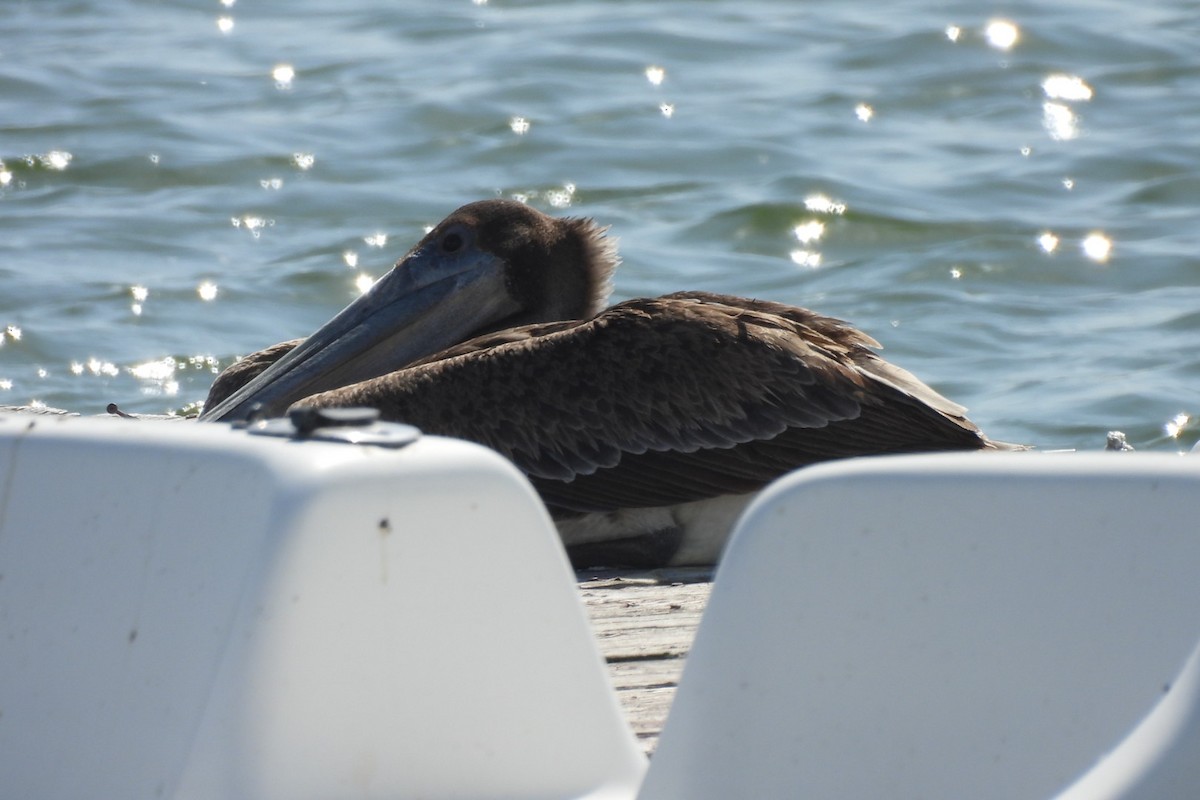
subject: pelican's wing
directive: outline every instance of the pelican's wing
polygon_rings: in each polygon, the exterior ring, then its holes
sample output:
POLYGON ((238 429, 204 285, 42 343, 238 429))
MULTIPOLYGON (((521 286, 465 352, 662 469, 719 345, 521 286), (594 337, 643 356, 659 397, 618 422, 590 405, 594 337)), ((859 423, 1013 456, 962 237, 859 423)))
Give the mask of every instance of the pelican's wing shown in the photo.
POLYGON ((279 343, 239 359, 220 373, 211 386, 204 404, 204 408, 213 408, 289 352, 305 340, 302 338, 279 343))
POLYGON ((907 373, 885 364, 869 349, 875 342, 842 322, 789 307, 706 294, 688 294, 620 303, 588 321, 532 326, 477 338, 419 366, 305 399, 300 404, 327 406, 365 405, 380 408, 385 418, 412 423, 427 432, 474 440, 497 450, 527 473, 553 511, 565 513, 664 505, 754 489, 792 468, 816 461, 859 454, 986 447, 989 443, 956 407, 907 373))

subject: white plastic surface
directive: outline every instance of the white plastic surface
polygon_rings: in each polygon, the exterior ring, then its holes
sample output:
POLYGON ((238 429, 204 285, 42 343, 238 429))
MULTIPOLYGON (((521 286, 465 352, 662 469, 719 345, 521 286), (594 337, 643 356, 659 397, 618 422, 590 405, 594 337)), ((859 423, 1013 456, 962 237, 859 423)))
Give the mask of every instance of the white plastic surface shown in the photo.
POLYGON ((1164 696, 1167 719, 1141 740, 1143 749, 1069 797, 1127 797, 1098 790, 1118 782, 1158 788, 1132 797, 1200 797, 1195 664, 1179 675, 1200 638, 1200 459, 1167 455, 1098 453, 1093 455, 971 454, 881 458, 815 466, 781 480, 751 505, 730 542, 640 798, 1047 798, 1063 790, 1123 740, 1164 696), (1133 769, 1145 772, 1147 780, 1125 780, 1133 769))
POLYGON ((0 795, 15 798, 156 798, 583 797, 630 796, 646 764, 611 692, 558 537, 536 495, 516 470, 489 450, 429 436, 400 451, 250 437, 221 425, 1 416, 0 429, 0 795))
POLYGON ((1200 781, 1200 646, 1191 655, 1184 669, 1152 711, 1121 744, 1067 790, 1056 800, 1163 800, 1170 798, 1189 800, 1196 797, 1200 781))

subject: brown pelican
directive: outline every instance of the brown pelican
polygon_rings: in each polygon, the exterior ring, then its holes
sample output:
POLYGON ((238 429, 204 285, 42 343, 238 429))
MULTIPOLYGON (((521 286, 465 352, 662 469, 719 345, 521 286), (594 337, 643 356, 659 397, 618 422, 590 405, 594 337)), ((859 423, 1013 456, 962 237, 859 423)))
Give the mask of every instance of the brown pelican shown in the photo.
POLYGON ((863 454, 1000 448, 964 416, 965 409, 941 396, 910 373, 877 357, 875 340, 838 319, 778 303, 690 291, 604 307, 618 257, 606 230, 587 219, 550 217, 520 203, 493 199, 461 207, 432 230, 374 286, 308 339, 282 343, 238 362, 217 378, 201 419, 230 420, 245 417, 254 403, 275 415, 292 406, 371 406, 385 419, 410 423, 427 432, 474 440, 501 452, 527 474, 553 515, 575 565, 622 564, 640 566, 714 563, 739 509, 756 489, 785 472, 814 462, 863 454))

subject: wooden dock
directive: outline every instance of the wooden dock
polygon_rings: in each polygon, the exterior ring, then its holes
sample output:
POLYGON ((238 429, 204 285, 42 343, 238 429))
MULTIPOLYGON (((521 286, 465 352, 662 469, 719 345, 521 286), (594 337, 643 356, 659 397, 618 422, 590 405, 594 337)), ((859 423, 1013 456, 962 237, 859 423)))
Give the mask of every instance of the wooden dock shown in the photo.
POLYGON ((712 569, 670 569, 646 572, 584 571, 577 574, 580 590, 622 706, 646 753, 653 752, 672 700, 701 615, 711 591, 712 569))

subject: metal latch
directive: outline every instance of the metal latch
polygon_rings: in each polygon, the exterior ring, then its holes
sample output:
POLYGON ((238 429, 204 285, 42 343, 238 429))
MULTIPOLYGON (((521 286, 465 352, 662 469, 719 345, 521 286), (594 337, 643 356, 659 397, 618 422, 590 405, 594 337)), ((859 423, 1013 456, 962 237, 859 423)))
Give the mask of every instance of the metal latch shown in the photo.
POLYGON ((243 424, 246 431, 252 435, 272 436, 298 440, 308 440, 399 448, 415 442, 421 435, 420 430, 411 425, 379 421, 379 410, 371 408, 298 408, 288 411, 288 417, 249 421, 243 424))

